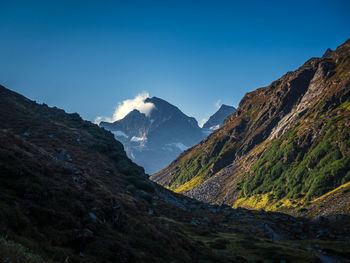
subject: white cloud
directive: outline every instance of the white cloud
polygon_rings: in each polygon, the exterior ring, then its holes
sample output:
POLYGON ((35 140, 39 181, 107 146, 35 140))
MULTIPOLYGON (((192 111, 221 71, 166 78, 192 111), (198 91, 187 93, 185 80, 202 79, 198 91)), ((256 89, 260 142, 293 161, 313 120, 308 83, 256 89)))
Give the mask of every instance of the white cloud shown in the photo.
POLYGON ((118 105, 115 109, 113 116, 111 118, 109 117, 97 116, 94 122, 94 123, 99 124, 101 121, 114 122, 118 120, 122 119, 129 113, 135 109, 149 117, 151 112, 155 107, 154 103, 146 102, 144 101, 149 97, 149 93, 145 92, 138 94, 134 99, 130 99, 122 101, 123 102, 118 103, 118 105))
MULTIPOLYGON (((176 147, 182 151, 184 151, 188 149, 189 147, 180 142, 176 142, 178 143, 173 143, 167 144, 164 146, 176 147)), ((168 149, 172 151, 172 149, 170 148, 166 148, 168 149)))
POLYGON ((112 118, 101 116, 97 116, 94 121, 93 123, 99 125, 101 121, 111 122, 112 120, 112 118))
POLYGON ((220 108, 221 104, 221 100, 220 99, 215 102, 215 106, 218 110, 220 108))
POLYGON ((135 109, 139 111, 149 117, 151 112, 155 107, 154 103, 146 102, 145 104, 145 100, 149 97, 149 93, 144 92, 139 94, 133 99, 125 100, 122 102, 118 104, 113 115, 113 121, 116 121, 122 119, 130 112, 135 109))

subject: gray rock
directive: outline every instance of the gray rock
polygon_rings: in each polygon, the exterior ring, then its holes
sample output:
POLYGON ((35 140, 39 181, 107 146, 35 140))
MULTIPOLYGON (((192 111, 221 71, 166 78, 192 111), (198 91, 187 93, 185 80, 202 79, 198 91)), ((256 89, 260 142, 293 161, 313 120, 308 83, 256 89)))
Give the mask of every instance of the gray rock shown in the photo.
POLYGON ((205 217, 201 220, 203 220, 203 222, 207 223, 207 224, 211 222, 211 219, 207 217, 205 217))
POLYGON ((89 215, 92 220, 96 222, 98 221, 98 217, 92 212, 90 212, 89 215))
POLYGON ((270 227, 269 226, 268 224, 265 224, 265 228, 271 235, 271 239, 274 241, 276 241, 280 239, 280 235, 277 233, 270 227))
POLYGON ((72 159, 65 149, 62 148, 60 151, 59 155, 57 157, 58 160, 71 162, 72 160, 72 159))
POLYGON ((193 218, 190 223, 192 225, 197 226, 201 224, 198 220, 193 218))
POLYGON ((94 234, 93 233, 90 229, 84 229, 82 235, 83 233, 83 237, 88 238, 93 237, 94 234))
POLYGON ((83 228, 83 231, 77 233, 76 238, 79 239, 88 239, 93 237, 94 235, 94 233, 89 229, 85 228, 84 230, 83 228))

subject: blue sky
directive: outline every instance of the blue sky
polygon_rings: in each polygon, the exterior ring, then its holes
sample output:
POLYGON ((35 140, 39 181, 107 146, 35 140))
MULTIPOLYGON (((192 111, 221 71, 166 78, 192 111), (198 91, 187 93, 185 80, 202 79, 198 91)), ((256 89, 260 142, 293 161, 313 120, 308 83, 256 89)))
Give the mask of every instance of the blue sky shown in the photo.
POLYGON ((269 84, 288 71, 295 70, 311 57, 321 56, 328 47, 334 49, 350 37, 350 1, 176 1, 32 1, 0 0, 0 83, 34 100, 63 108, 69 112, 79 112, 83 118, 93 121, 98 115, 111 117, 118 102, 132 98, 142 92, 162 98, 176 105, 185 113, 196 118, 199 122, 215 112, 217 102, 237 106, 245 93, 269 84))

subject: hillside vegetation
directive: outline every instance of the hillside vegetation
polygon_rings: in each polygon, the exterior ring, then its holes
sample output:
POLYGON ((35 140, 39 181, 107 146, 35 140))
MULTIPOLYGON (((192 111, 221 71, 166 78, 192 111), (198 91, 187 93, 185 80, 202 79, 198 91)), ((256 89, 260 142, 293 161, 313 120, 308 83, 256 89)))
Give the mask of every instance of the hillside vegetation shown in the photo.
MULTIPOLYGON (((347 241, 350 237, 350 219, 346 217, 315 221, 294 217, 283 214, 210 205, 173 193, 150 181, 142 169, 127 158, 121 144, 115 140, 113 134, 89 122, 82 120, 78 114, 68 114, 59 109, 37 104, 20 95, 0 86, 0 262, 12 263, 63 262, 67 263, 118 262, 277 262, 320 262, 319 254, 344 259, 350 255, 347 241)), ((327 196, 319 202, 327 200, 327 196)))
MULTIPOLYGON (((220 204, 224 203, 233 207, 262 208, 282 211, 294 214, 308 215, 307 209, 316 213, 312 206, 312 201, 350 181, 350 39, 334 51, 328 52, 321 58, 312 58, 295 71, 287 73, 267 87, 260 88, 245 95, 236 112, 227 118, 223 127, 216 131, 206 139, 179 156, 175 161, 166 168, 151 176, 152 180, 173 190, 203 201, 220 204)), ((344 193, 337 202, 343 206, 338 208, 338 212, 327 210, 330 214, 348 211, 349 193, 344 193)), ((317 211, 322 214, 322 208, 317 211)))

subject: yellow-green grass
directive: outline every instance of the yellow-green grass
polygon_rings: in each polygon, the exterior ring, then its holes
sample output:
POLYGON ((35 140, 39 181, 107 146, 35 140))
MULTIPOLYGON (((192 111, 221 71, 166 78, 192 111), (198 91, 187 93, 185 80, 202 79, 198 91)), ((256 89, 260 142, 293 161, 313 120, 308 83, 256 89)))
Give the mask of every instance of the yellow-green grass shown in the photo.
POLYGON ((204 182, 205 181, 203 177, 204 176, 196 176, 189 181, 175 189, 174 192, 178 193, 182 193, 190 190, 198 186, 204 182))
POLYGON ((238 257, 243 258, 249 262, 319 262, 313 252, 306 251, 305 249, 292 247, 292 245, 288 243, 272 242, 268 240, 263 240, 245 236, 240 234, 219 232, 214 235, 195 235, 188 233, 194 240, 204 243, 209 248, 214 249, 217 253, 221 253, 225 254, 229 253, 238 257))
POLYGON ((286 197, 279 200, 275 199, 269 199, 269 195, 270 195, 274 194, 271 192, 269 193, 262 194, 258 194, 248 197, 244 197, 237 200, 236 201, 232 207, 235 208, 239 207, 243 207, 255 209, 264 209, 268 211, 276 211, 285 208, 289 209, 298 207, 303 201, 302 199, 294 200, 287 198, 286 197))

